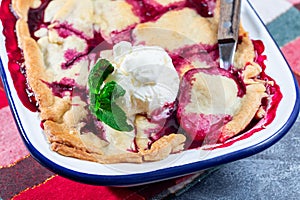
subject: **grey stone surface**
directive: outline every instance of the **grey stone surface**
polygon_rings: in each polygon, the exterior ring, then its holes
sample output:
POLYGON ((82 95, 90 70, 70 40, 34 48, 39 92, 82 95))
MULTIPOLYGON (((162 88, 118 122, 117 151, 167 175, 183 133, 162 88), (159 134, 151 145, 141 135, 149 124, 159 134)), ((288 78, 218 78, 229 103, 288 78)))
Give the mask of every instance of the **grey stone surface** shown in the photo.
POLYGON ((218 170, 204 180, 193 187, 188 191, 177 197, 172 198, 178 200, 187 200, 191 199, 200 200, 208 199, 213 200, 217 199, 224 200, 238 200, 242 199, 247 200, 274 200, 287 200, 300 199, 300 119, 299 116, 294 125, 286 135, 278 142, 269 148, 262 152, 247 158, 224 165, 218 170))

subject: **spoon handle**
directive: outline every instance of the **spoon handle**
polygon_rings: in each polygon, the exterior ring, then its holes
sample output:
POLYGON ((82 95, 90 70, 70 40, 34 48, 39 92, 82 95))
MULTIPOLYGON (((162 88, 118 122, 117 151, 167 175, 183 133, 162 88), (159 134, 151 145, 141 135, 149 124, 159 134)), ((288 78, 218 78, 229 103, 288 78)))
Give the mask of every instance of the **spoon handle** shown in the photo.
POLYGON ((237 41, 238 37, 238 33, 240 21, 241 0, 220 0, 221 3, 220 8, 220 19, 218 33, 218 40, 232 40, 237 41))

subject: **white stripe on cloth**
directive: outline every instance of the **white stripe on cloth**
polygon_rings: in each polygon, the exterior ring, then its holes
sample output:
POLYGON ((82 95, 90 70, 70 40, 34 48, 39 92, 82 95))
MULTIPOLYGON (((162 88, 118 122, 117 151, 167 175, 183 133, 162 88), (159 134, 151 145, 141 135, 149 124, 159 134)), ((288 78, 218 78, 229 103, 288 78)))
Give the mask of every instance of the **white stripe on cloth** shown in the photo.
POLYGON ((286 0, 249 0, 251 4, 252 4, 259 15, 265 24, 266 24, 272 21, 279 16, 285 12, 294 5, 291 4, 291 3, 286 0))

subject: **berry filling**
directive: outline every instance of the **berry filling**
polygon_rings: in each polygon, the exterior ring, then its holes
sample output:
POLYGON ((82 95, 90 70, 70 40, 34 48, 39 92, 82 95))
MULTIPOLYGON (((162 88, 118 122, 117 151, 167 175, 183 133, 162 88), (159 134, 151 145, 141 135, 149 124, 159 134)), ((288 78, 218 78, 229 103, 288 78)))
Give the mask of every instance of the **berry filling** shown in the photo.
POLYGON ((136 15, 140 18, 141 22, 154 21, 160 17, 162 15, 167 12, 171 10, 181 9, 185 7, 188 7, 196 10, 198 14, 204 17, 212 17, 213 15, 213 11, 215 8, 215 0, 192 0, 180 1, 173 3, 170 4, 166 6, 163 6, 153 0, 125 0, 133 6, 133 10, 136 15))

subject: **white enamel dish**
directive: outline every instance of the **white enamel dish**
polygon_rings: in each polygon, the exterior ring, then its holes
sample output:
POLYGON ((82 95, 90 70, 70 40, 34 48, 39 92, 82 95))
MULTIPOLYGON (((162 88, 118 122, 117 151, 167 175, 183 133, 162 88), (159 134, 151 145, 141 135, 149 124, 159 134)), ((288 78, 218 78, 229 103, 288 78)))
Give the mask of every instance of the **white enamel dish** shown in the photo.
POLYGON ((40 126, 40 121, 37 114, 30 111, 22 104, 17 95, 7 65, 8 59, 5 51, 4 38, 2 34, 2 27, 0 24, 0 54, 1 58, 0 67, 1 74, 12 112, 21 135, 32 156, 44 166, 61 175, 75 180, 93 184, 113 186, 128 186, 144 184, 163 180, 197 172, 209 168, 247 157, 257 153, 271 146, 281 139, 289 130, 297 118, 299 111, 298 87, 291 70, 279 49, 254 10, 248 1, 243 1, 242 8, 242 23, 252 39, 259 39, 263 41, 266 49, 264 53, 268 58, 266 62, 267 69, 266 73, 274 79, 280 87, 283 97, 278 107, 275 119, 267 128, 256 133, 250 137, 239 141, 230 146, 209 151, 195 149, 172 155, 163 161, 138 164, 134 164, 126 163, 105 165, 71 158, 62 156, 50 150, 50 148, 40 126))

